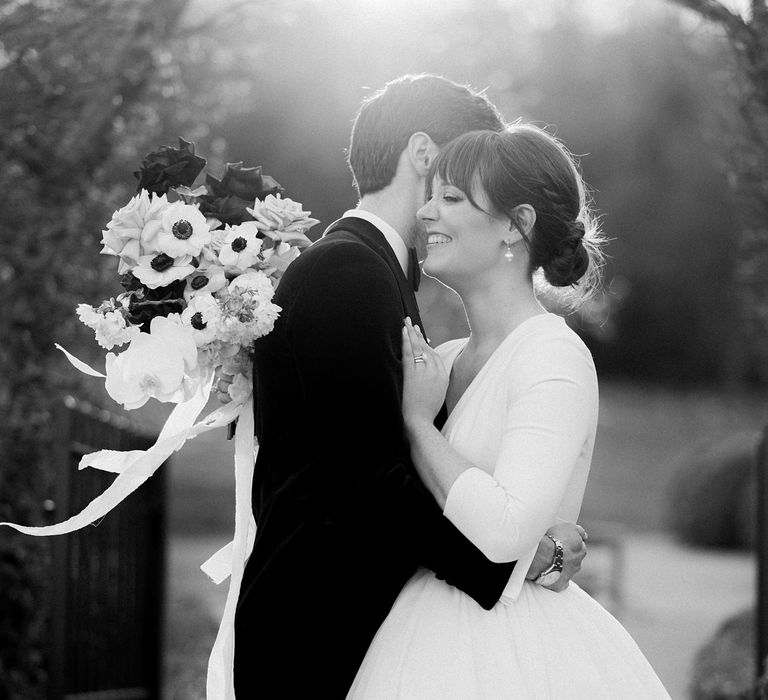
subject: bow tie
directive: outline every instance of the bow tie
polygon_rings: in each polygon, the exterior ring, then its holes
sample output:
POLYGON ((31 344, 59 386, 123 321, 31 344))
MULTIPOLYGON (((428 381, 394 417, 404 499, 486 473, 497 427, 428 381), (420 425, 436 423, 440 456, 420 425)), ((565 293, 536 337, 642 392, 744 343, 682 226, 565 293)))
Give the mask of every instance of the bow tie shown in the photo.
POLYGON ((408 249, 408 272, 407 277, 413 287, 414 291, 418 291, 420 282, 421 272, 417 255, 415 248, 412 247, 408 249))

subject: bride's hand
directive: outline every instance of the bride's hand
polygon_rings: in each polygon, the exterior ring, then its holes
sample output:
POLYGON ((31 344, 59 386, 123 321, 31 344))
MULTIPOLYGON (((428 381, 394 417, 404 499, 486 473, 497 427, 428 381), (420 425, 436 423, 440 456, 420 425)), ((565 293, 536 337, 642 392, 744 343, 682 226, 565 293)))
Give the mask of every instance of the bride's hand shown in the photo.
POLYGON ((405 323, 402 336, 402 356, 404 380, 402 410, 406 424, 421 421, 432 423, 444 402, 449 377, 442 359, 429 345, 418 327, 413 325, 408 317, 405 323))

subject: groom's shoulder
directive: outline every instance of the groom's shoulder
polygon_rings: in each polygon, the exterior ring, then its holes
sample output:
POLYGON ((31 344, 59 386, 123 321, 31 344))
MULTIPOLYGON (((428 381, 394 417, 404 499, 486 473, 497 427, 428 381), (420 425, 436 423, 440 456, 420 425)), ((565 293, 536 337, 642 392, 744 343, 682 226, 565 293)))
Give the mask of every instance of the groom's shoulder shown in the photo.
POLYGON ((288 267, 278 287, 279 296, 284 303, 286 297, 327 296, 356 294, 374 297, 396 295, 397 284, 391 270, 382 256, 352 233, 342 230, 337 230, 320 239, 304 250, 288 267))
POLYGON ((311 274, 318 270, 334 270, 363 264, 367 266, 374 265, 384 270, 388 269, 385 260, 374 250, 351 231, 337 229, 321 238, 306 249, 289 267, 295 274, 304 275, 311 274))

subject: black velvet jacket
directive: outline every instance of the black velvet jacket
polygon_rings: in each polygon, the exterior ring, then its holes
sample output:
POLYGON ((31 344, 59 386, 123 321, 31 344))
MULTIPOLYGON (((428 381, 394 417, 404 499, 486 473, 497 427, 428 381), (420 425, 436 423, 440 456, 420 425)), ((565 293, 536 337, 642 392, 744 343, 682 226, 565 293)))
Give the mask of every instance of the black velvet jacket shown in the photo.
POLYGON ((372 639, 404 584, 421 564, 489 608, 497 603, 515 563, 493 564, 450 523, 419 480, 410 461, 401 418, 401 329, 406 314, 420 324, 414 293, 385 237, 371 223, 355 218, 342 219, 289 266, 273 299, 283 310, 273 332, 255 343, 254 394, 258 453, 253 486, 254 511, 258 527, 254 548, 245 570, 236 617, 235 683, 238 700, 254 698, 344 698, 372 639))

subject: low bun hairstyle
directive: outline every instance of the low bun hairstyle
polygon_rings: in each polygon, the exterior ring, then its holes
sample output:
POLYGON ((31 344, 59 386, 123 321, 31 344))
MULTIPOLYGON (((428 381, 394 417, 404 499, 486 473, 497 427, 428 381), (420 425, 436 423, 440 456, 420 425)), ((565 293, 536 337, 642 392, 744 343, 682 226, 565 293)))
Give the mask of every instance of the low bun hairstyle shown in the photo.
POLYGON ((546 249, 546 244, 539 239, 545 237, 541 235, 534 235, 532 242, 539 250, 541 265, 537 265, 534 269, 540 266, 547 282, 556 287, 574 286, 587 273, 590 263, 589 253, 584 244, 584 238, 586 234, 585 226, 582 221, 577 220, 565 225, 566 232, 561 240, 552 250, 546 249))
POLYGON ((553 287, 571 287, 576 301, 593 294, 598 285, 603 258, 601 250, 603 240, 586 200, 586 189, 573 156, 558 139, 538 127, 520 122, 508 126, 502 131, 473 131, 458 137, 441 151, 432 166, 427 188, 435 176, 462 190, 475 207, 482 209, 476 202, 478 187, 483 190, 492 208, 491 215, 510 217, 523 236, 529 253, 531 274, 541 270, 547 283, 553 287), (531 206, 536 211, 536 220, 532 230, 527 233, 516 215, 516 208, 523 204, 531 206))

